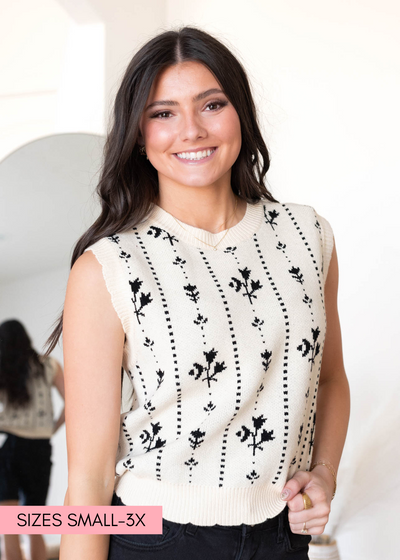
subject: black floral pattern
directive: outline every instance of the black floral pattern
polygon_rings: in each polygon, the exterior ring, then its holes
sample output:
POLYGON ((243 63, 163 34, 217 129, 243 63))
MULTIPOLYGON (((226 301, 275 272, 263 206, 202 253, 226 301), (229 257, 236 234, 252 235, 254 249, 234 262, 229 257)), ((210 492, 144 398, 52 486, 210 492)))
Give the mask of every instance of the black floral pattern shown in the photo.
POLYGON ((153 301, 150 291, 149 293, 140 292, 140 295, 138 295, 141 287, 143 283, 138 277, 133 281, 129 280, 130 287, 133 294, 132 300, 134 307, 134 312, 137 318, 139 325, 140 323, 140 316, 144 317, 144 313, 141 310, 153 301))
POLYGON ((156 238, 161 238, 161 239, 169 241, 170 245, 174 246, 174 243, 179 243, 179 239, 165 230, 159 227, 155 226, 150 226, 150 227, 147 233, 149 235, 153 235, 155 239, 156 238))
POLYGON ((190 447, 194 450, 200 446, 204 441, 204 436, 207 434, 199 429, 196 430, 192 431, 190 437, 189 435, 189 439, 190 447))
POLYGON ((289 271, 289 272, 295 280, 301 284, 305 283, 304 282, 304 277, 302 273, 301 274, 300 269, 301 268, 292 266, 292 267, 289 271))
POLYGON ((198 301, 200 296, 197 286, 189 284, 183 287, 187 296, 188 296, 190 300, 196 304, 197 304, 198 301))
POLYGON ((142 444, 146 452, 148 452, 154 449, 158 449, 165 446, 166 441, 157 436, 162 428, 159 421, 155 423, 151 422, 151 431, 145 430, 138 436, 142 439, 142 444))
POLYGON ((259 280, 250 279, 251 271, 246 267, 238 270, 242 278, 243 279, 239 279, 235 277, 232 277, 232 282, 229 283, 229 286, 235 289, 236 292, 240 292, 243 288, 243 296, 249 298, 249 302, 252 303, 252 298, 257 299, 257 295, 254 294, 263 287, 262 286, 259 280))
POLYGON ((319 334, 320 336, 320 331, 319 327, 311 328, 312 334, 312 338, 311 342, 303 337, 302 345, 301 343, 297 348, 302 353, 302 357, 305 357, 309 355, 309 361, 311 365, 310 368, 311 370, 316 358, 319 355, 321 346, 318 340, 319 334))
POLYGON ((262 444, 271 441, 276 438, 273 436, 274 430, 269 431, 263 428, 263 426, 268 419, 261 415, 257 417, 252 417, 253 426, 250 428, 242 424, 242 429, 235 433, 240 439, 241 442, 245 442, 249 439, 248 447, 251 447, 253 450, 253 456, 255 455, 256 449, 263 450, 262 444))
POLYGON ((246 478, 251 481, 252 485, 254 482, 254 481, 261 477, 260 476, 254 469, 250 472, 250 473, 246 475, 246 478))
POLYGON ((193 369, 189 370, 189 375, 193 376, 196 380, 200 379, 203 381, 207 381, 208 387, 210 388, 210 381, 218 382, 218 374, 225 370, 226 366, 224 361, 220 362, 214 360, 219 352, 214 349, 211 350, 202 352, 205 356, 206 364, 200 364, 196 362, 193 365, 193 369), (201 376, 204 374, 204 377, 201 376))

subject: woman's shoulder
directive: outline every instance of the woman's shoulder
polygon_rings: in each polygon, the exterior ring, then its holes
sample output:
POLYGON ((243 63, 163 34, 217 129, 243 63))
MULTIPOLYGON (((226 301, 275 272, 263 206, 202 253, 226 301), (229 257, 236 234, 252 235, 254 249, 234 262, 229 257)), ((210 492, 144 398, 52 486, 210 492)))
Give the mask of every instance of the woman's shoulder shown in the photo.
POLYGON ((305 203, 294 202, 288 201, 271 201, 266 198, 261 198, 259 203, 264 205, 266 211, 285 212, 290 215, 313 216, 318 216, 317 212, 313 206, 305 203))
POLYGON ((293 223, 299 227, 300 225, 306 227, 314 228, 320 231, 325 243, 330 247, 333 245, 333 232, 331 224, 325 216, 324 212, 320 213, 314 206, 305 203, 291 202, 272 202, 266 199, 261 199, 267 212, 272 213, 277 217, 280 213, 285 212, 293 223))
POLYGON ((271 202, 267 200, 264 202, 271 207, 280 208, 285 211, 289 214, 294 214, 313 217, 314 215, 317 221, 320 217, 322 222, 327 220, 317 211, 315 207, 310 204, 305 203, 293 202, 289 201, 281 202, 271 202))
POLYGON ((83 254, 84 254, 90 251, 96 255, 101 254, 108 254, 111 258, 116 255, 119 255, 121 247, 128 247, 130 248, 135 247, 135 242, 136 238, 135 233, 135 228, 131 228, 130 230, 116 233, 105 236, 90 244, 85 248, 83 254))
POLYGON ((88 246, 73 265, 68 282, 67 295, 71 296, 71 301, 96 300, 96 305, 107 304, 110 296, 115 310, 120 319, 125 333, 131 328, 131 319, 129 315, 130 289, 126 271, 122 261, 127 257, 132 248, 132 244, 121 244, 121 239, 132 238, 130 232, 104 237, 88 246))

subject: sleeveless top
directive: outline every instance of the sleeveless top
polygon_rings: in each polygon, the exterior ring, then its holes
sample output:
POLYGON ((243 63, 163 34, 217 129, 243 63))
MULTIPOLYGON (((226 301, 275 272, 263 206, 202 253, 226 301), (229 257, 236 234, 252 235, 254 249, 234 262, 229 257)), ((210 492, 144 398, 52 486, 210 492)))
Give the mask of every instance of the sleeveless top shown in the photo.
POLYGON ((176 522, 203 525, 256 524, 279 514, 286 505, 279 496, 287 480, 299 469, 307 470, 310 465, 316 416, 317 391, 326 330, 324 286, 333 247, 333 234, 329 222, 309 206, 292 203, 275 203, 262 199, 255 203, 248 203, 244 217, 224 235, 227 230, 215 234, 184 224, 182 228, 171 214, 154 204, 146 219, 128 231, 100 239, 89 247, 101 264, 106 285, 126 335, 123 356, 124 377, 120 421, 120 435, 116 464, 115 492, 126 505, 163 505, 163 518, 176 522), (216 251, 202 241, 215 245, 221 239, 216 251))

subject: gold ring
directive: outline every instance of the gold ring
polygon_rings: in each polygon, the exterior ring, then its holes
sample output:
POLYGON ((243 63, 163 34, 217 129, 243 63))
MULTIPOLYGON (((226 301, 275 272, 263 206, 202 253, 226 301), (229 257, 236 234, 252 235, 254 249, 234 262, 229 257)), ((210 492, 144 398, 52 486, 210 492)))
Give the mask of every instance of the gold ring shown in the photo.
POLYGON ((303 502, 304 504, 304 508, 305 510, 310 509, 314 506, 313 505, 310 498, 307 493, 302 493, 303 502))
POLYGON ((303 530, 302 528, 301 533, 305 534, 306 532, 307 534, 308 529, 307 531, 306 523, 303 524, 303 530))

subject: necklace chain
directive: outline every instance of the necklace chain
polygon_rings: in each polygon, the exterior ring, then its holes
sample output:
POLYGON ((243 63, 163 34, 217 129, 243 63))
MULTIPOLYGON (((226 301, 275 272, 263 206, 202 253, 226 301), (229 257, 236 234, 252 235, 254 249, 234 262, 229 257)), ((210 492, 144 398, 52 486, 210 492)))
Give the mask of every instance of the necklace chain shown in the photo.
MULTIPOLYGON (((215 250, 217 250, 217 247, 225 237, 229 231, 231 229, 229 228, 228 228, 224 235, 216 245, 212 245, 200 239, 192 234, 193 236, 194 237, 203 243, 210 246, 215 250)), ((225 221, 223 225, 225 225, 231 218, 236 212, 238 200, 238 197, 235 197, 236 202, 235 204, 235 208, 233 214, 229 217, 227 221, 225 221)), ((176 222, 186 231, 188 231, 177 219, 173 216, 176 222)))

